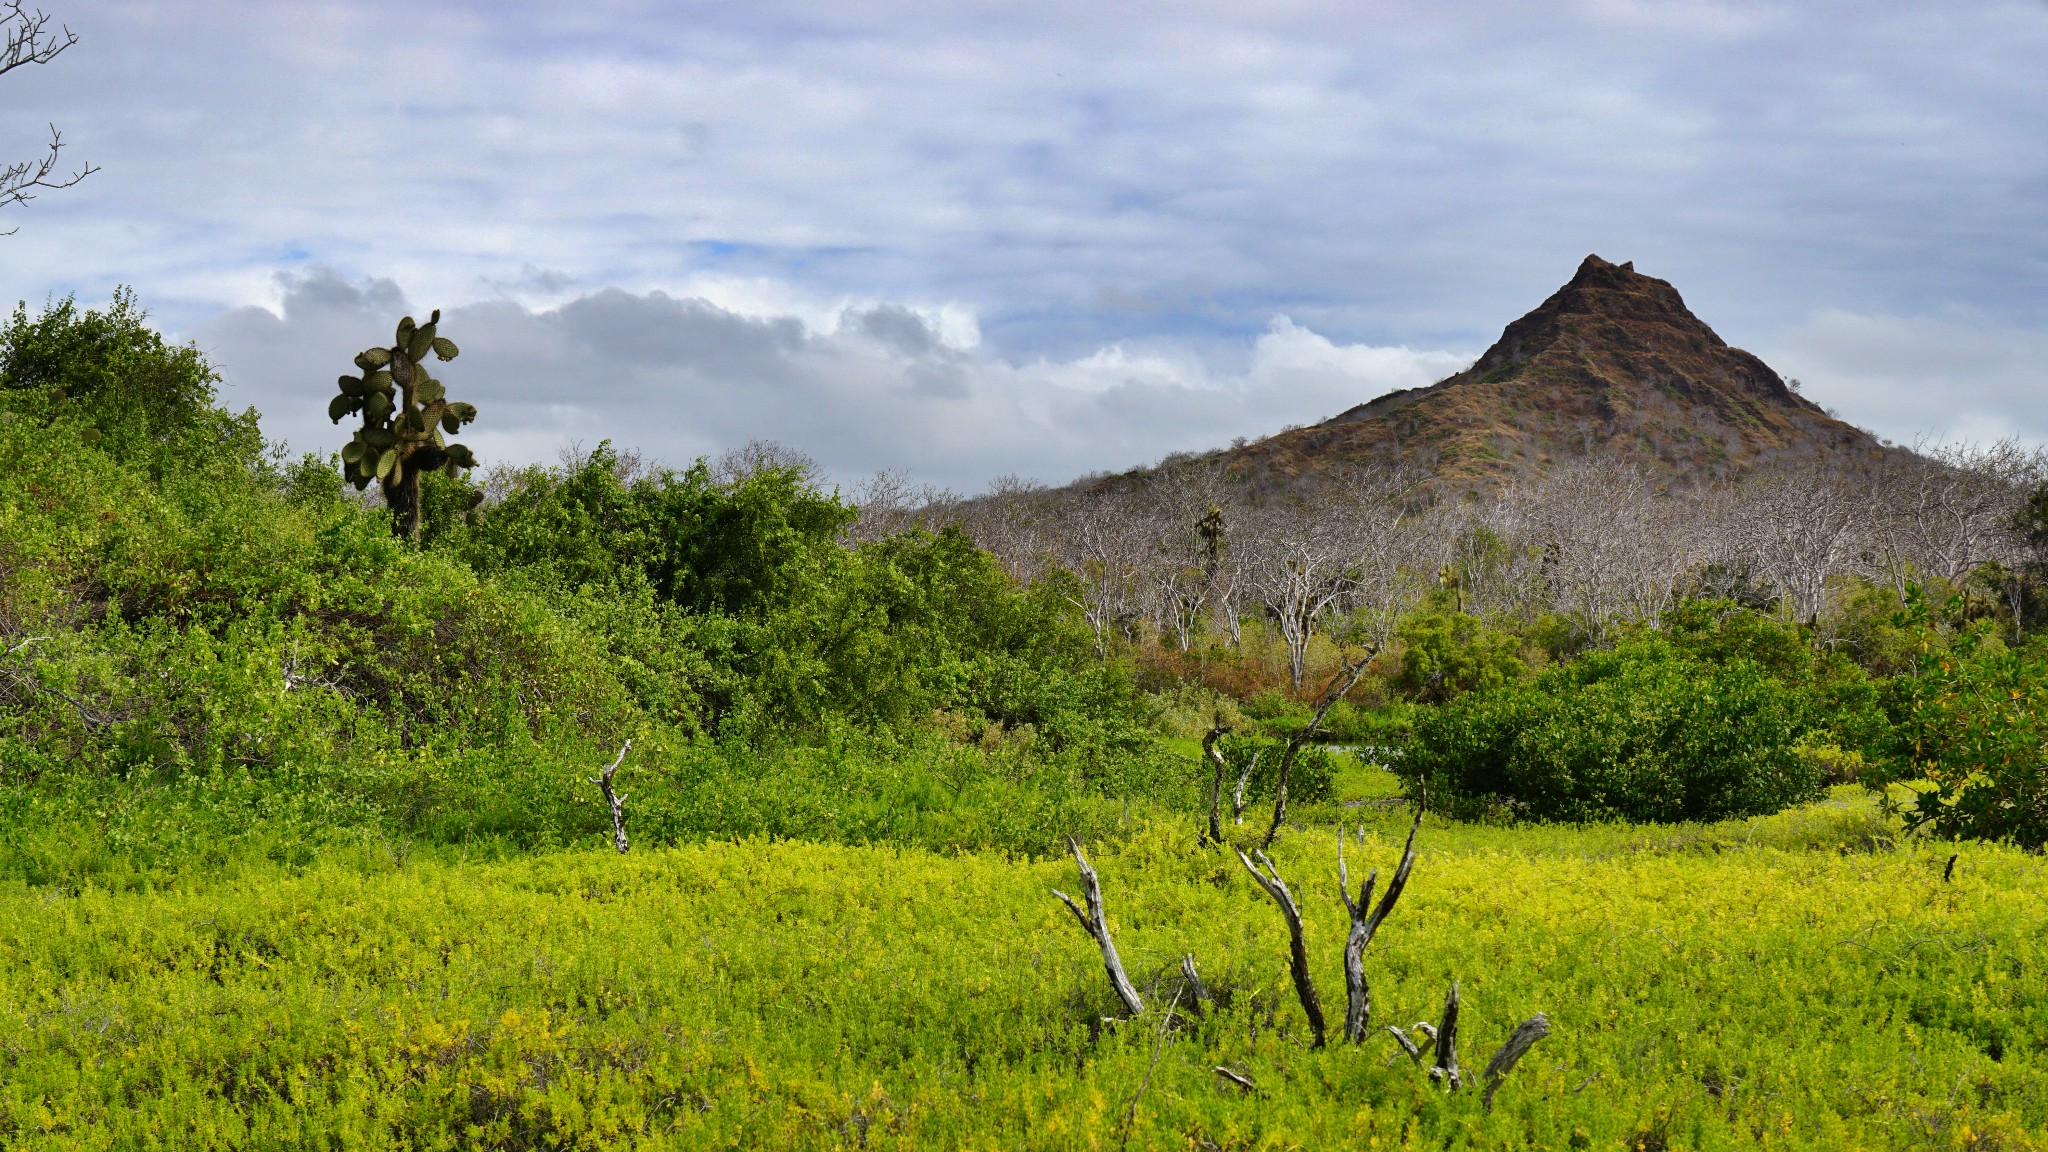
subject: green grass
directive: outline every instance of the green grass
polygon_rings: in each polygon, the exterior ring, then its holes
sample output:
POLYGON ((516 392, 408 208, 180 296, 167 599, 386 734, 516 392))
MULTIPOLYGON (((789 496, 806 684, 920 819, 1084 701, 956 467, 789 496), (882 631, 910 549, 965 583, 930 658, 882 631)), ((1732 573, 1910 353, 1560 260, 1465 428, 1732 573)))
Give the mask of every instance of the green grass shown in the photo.
MULTIPOLYGON (((1942 844, 1866 850, 1876 814, 1843 800, 1761 821, 1691 829, 1424 827, 1412 887, 1367 956, 1379 1023, 1434 1019, 1450 979, 1463 982, 1465 1067, 1473 1075, 1517 1021, 1541 1009, 1556 1025, 1484 1112, 1477 1094, 1435 1092, 1384 1036, 1314 1052, 1288 985, 1281 920, 1232 860, 1194 848, 1190 827, 1156 825, 1097 858, 1119 948, 1155 1006, 1151 1020, 1105 1027, 1111 1004, 1095 950, 1048 893, 1076 882, 1070 861, 744 839, 617 855, 586 850, 471 863, 454 854, 332 848, 306 867, 258 866, 150 890, 15 886, 0 892, 0 1124, 10 1147, 312 1148, 929 1147, 1022 1148, 1623 1147, 2028 1147, 2048 1118, 2048 990, 2041 858, 1991 846, 1966 849, 1946 884, 1942 844), (1186 951, 1226 1003, 1206 1020, 1154 1028, 1186 951), (1259 1085, 1254 1097, 1223 1085, 1215 1066, 1239 1068, 1259 1085)), ((1285 836, 1274 855, 1304 904, 1316 974, 1332 1019, 1341 1018, 1343 913, 1334 895, 1334 837, 1319 830, 1285 836)), ((1331 809, 1371 827, 1353 867, 1392 865, 1405 816, 1393 808, 1331 809)))

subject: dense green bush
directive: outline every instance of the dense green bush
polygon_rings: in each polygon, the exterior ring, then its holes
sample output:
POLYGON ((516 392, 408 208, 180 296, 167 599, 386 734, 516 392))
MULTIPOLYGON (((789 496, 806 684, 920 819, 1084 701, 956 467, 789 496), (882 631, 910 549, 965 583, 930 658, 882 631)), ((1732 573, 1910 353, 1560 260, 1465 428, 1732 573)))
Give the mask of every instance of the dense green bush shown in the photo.
POLYGON ((232 415, 215 406, 217 374, 194 345, 171 345, 151 326, 129 290, 121 289, 106 308, 80 310, 71 298, 55 301, 34 317, 20 304, 0 331, 0 410, 37 424, 61 423, 73 426, 78 437, 118 460, 143 467, 159 477, 172 466, 212 473, 222 466, 243 469, 259 465, 264 447, 253 409, 232 415))
POLYGON ((1914 793, 1908 819, 1945 836, 2007 840, 2035 850, 2048 844, 2048 688, 2048 656, 2038 646, 2011 651, 1994 636, 1981 633, 1967 637, 1956 649, 1928 661, 1916 675, 1897 678, 1887 686, 1885 705, 1895 724, 1873 772, 1871 783, 1902 782, 1914 793))
POLYGON ((1516 635, 1487 627, 1477 616, 1453 612, 1420 612, 1403 620, 1395 633, 1401 647, 1400 664, 1391 686, 1411 700, 1436 704, 1467 692, 1497 688, 1520 680, 1528 671, 1519 654, 1520 642, 1516 635))
POLYGON ((1754 662, 1740 657, 1716 664, 1687 653, 1661 636, 1645 636, 1544 671, 1533 683, 1474 693, 1436 707, 1416 709, 1412 735, 1394 769, 1413 785, 1427 786, 1433 804, 1470 816, 1501 809, 1518 816, 1550 820, 1710 820, 1773 812, 1819 793, 1821 769, 1793 747, 1809 725, 1795 696, 1754 662))

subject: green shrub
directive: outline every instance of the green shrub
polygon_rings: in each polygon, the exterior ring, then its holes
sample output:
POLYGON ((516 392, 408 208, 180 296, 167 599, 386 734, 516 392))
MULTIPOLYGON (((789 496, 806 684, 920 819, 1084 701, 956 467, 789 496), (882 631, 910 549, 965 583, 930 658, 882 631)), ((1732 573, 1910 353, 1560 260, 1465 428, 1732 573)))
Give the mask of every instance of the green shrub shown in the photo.
POLYGON ((2012 652, 1994 637, 1973 636, 1926 665, 1918 674, 1890 682, 1884 703, 1895 724, 1869 782, 1880 786, 1889 781, 1903 782, 1914 794, 1908 821, 1946 836, 2009 841, 2036 850, 2048 843, 2048 702, 2048 659, 2039 648, 2012 652))
POLYGON ((39 424, 71 424, 83 440, 118 460, 143 467, 156 475, 196 465, 208 473, 223 465, 237 470, 260 467, 264 446, 253 409, 233 415, 215 406, 218 375, 194 345, 171 345, 151 326, 129 290, 119 289, 106 309, 79 309, 71 297, 50 303, 34 318, 19 304, 0 333, 0 409, 39 424))
MULTIPOLYGON (((1218 747, 1230 768, 1225 784, 1225 807, 1229 807, 1232 792, 1245 767, 1255 754, 1259 761, 1246 786, 1247 810, 1257 801, 1270 800, 1274 794, 1286 744, 1286 740, 1243 733, 1231 733, 1218 742, 1218 747)), ((1330 799, 1339 767, 1338 755, 1320 744, 1308 743, 1299 750, 1289 781, 1290 802, 1313 803, 1330 799)))
POLYGON ((1511 634, 1488 628, 1479 618, 1463 613, 1428 612, 1412 615, 1402 621, 1396 634, 1403 647, 1399 668, 1392 681, 1393 687, 1414 701, 1439 703, 1467 692, 1501 687, 1521 679, 1528 670, 1519 655, 1520 640, 1511 634))
POLYGON ((1815 796, 1821 789, 1821 767, 1794 749, 1807 727, 1796 698, 1752 662, 1739 658, 1717 666, 1685 654, 1660 637, 1639 638, 1546 671, 1533 683, 1480 692, 1415 712, 1413 733, 1394 769, 1411 784, 1428 787, 1433 804, 1472 816, 1501 808, 1514 815, 1549 820, 1691 821, 1766 814, 1815 796))

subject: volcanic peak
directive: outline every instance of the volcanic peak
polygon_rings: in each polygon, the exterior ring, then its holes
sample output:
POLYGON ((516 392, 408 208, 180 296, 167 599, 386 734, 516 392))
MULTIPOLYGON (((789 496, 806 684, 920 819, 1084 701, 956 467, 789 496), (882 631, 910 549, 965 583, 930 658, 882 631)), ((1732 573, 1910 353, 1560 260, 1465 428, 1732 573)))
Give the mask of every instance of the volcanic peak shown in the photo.
POLYGON ((1603 449, 1636 458, 1677 479, 1723 475, 1776 455, 1847 451, 1860 454, 1879 450, 1874 437, 1832 417, 1796 393, 1762 359, 1729 345, 1689 310, 1671 283, 1635 272, 1632 263, 1614 264, 1590 254, 1567 283, 1535 309, 1512 323, 1471 367, 1426 388, 1392 391, 1311 428, 1293 430, 1228 453, 1237 469, 1288 475, 1317 471, 1345 459, 1399 457, 1423 462, 1441 477, 1486 480, 1545 465, 1558 456, 1603 449))

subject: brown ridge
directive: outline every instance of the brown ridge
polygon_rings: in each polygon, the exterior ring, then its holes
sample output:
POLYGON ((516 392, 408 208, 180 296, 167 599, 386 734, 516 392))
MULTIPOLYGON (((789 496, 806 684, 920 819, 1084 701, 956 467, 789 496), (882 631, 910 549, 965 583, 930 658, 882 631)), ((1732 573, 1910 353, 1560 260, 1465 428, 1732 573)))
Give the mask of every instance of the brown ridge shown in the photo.
POLYGON ((1534 310, 1507 326, 1498 340, 1469 368, 1428 387, 1391 392, 1309 428, 1294 429, 1224 453, 1235 469, 1276 480, 1311 474, 1345 461, 1397 458, 1424 465, 1443 480, 1479 484, 1540 468, 1558 458, 1597 450, 1633 458, 1681 482, 1720 478, 1777 457, 1823 455, 1867 456, 1883 450, 1875 438, 1801 397, 1759 357, 1730 346, 1691 312, 1670 283, 1589 254, 1570 281, 1534 310))

